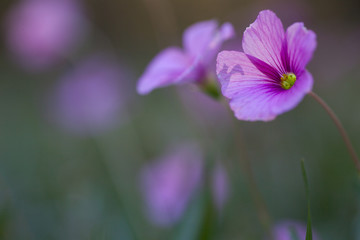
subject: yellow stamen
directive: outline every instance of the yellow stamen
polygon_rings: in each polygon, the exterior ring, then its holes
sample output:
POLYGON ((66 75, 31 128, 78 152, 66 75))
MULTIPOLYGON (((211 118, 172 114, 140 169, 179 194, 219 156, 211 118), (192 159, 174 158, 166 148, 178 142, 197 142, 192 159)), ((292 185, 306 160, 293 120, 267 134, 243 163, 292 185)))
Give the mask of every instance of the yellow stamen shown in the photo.
POLYGON ((296 75, 292 73, 285 73, 287 74, 283 74, 281 78, 281 84, 282 88, 287 90, 289 89, 295 84, 296 80, 296 75))

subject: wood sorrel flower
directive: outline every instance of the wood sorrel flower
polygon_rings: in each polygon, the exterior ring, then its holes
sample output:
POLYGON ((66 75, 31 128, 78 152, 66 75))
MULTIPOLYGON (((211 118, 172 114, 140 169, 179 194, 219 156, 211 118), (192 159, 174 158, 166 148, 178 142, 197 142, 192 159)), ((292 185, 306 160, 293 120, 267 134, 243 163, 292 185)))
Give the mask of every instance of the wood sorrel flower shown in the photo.
POLYGON ((165 227, 170 226, 180 219, 186 209, 191 198, 200 185, 203 173, 203 159, 202 155, 198 149, 191 145, 183 145, 163 156, 155 162, 144 167, 141 173, 141 187, 145 199, 150 220, 156 225, 165 227))
POLYGON ((66 0, 59 1, 55 0, 26 0, 18 3, 10 10, 6 18, 6 33, 8 48, 13 54, 16 61, 29 70, 43 70, 51 66, 59 60, 65 57, 75 46, 82 38, 86 31, 87 26, 82 12, 82 8, 78 1, 66 0))
POLYGON ((183 39, 184 50, 177 47, 169 47, 158 54, 152 61, 147 68, 144 74, 141 76, 137 86, 137 90, 139 94, 147 94, 154 89, 167 86, 174 84, 179 84, 191 82, 199 83, 205 80, 209 68, 224 41, 234 36, 233 26, 229 23, 225 23, 219 29, 217 21, 212 20, 208 21, 200 22, 191 26, 184 32, 183 39))
POLYGON ((242 44, 244 52, 226 51, 219 53, 217 60, 217 74, 222 86, 222 92, 224 96, 230 99, 230 105, 236 116, 239 120, 258 121, 269 121, 275 119, 276 116, 292 109, 301 101, 304 96, 311 91, 313 83, 313 79, 311 75, 305 68, 307 64, 310 60, 316 47, 316 36, 314 32, 305 28, 303 23, 298 22, 291 25, 285 32, 280 19, 270 9, 260 12, 255 22, 248 27, 244 33, 242 44))
POLYGON ((51 100, 51 110, 52 116, 59 125, 69 132, 82 135, 93 134, 99 133, 115 126, 123 114, 125 98, 123 92, 123 74, 119 69, 120 67, 111 55, 99 54, 84 60, 74 67, 74 69, 63 76, 57 84, 51 100))

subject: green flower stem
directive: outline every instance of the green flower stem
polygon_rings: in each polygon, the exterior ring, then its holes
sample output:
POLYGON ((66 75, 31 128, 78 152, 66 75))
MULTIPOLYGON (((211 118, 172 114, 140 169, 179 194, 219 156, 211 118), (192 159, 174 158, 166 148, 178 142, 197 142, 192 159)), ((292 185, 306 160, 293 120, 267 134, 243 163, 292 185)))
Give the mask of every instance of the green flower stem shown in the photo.
POLYGON ((304 160, 301 160, 301 166, 302 172, 305 188, 306 195, 307 201, 307 208, 308 212, 307 227, 306 236, 306 240, 312 240, 312 235, 311 210, 310 205, 311 207, 310 200, 309 186, 307 174, 306 172, 304 160))
POLYGON ((222 96, 220 90, 219 91, 218 87, 214 81, 210 79, 207 79, 206 81, 199 85, 199 88, 207 95, 215 100, 220 100, 222 96))
POLYGON ((235 140, 239 150, 240 162, 243 171, 246 177, 248 183, 251 196, 255 202, 255 206, 260 223, 271 240, 273 240, 272 232, 271 228, 272 222, 270 215, 265 202, 261 193, 257 185, 253 170, 251 164, 251 162, 246 151, 245 144, 243 140, 241 130, 237 122, 236 122, 232 112, 228 105, 227 101, 222 98, 218 89, 217 90, 220 96, 215 97, 207 91, 202 91, 206 94, 218 101, 224 104, 227 109, 228 109, 230 114, 233 121, 233 125, 237 134, 235 134, 235 140))
POLYGON ((308 94, 312 97, 323 107, 330 117, 334 122, 344 141, 350 154, 359 175, 360 175, 360 161, 346 132, 341 122, 337 116, 334 112, 327 104, 323 99, 313 92, 311 92, 308 94))
POLYGON ((238 147, 236 148, 239 150, 240 162, 241 166, 248 183, 251 196, 255 204, 255 206, 260 223, 271 240, 274 240, 271 229, 272 221, 270 215, 263 197, 257 185, 256 181, 252 167, 251 162, 246 151, 244 140, 243 141, 241 130, 237 122, 236 122, 232 112, 227 102, 222 96, 219 89, 215 84, 210 81, 207 81, 200 86, 200 89, 207 95, 217 101, 221 102, 228 109, 230 114, 233 121, 234 131, 238 134, 235 134, 235 140, 238 147))
POLYGON ((93 138, 95 146, 96 146, 98 151, 103 156, 100 156, 103 165, 111 183, 114 190, 117 196, 116 195, 118 202, 118 206, 123 216, 122 216, 126 223, 130 234, 131 234, 133 240, 138 240, 140 239, 137 233, 133 223, 131 215, 129 212, 127 201, 125 201, 122 190, 122 187, 117 176, 118 175, 117 168, 114 164, 113 160, 116 159, 115 153, 108 147, 110 145, 107 139, 106 140, 102 136, 93 138))
MULTIPOLYGON (((271 228, 272 224, 272 221, 264 199, 257 185, 256 181, 252 167, 251 162, 246 151, 244 141, 242 137, 241 130, 236 121, 234 121, 235 130, 237 134, 236 135, 236 140, 239 151, 241 165, 249 186, 250 193, 254 201, 258 217, 261 224, 268 236, 273 240, 272 232, 271 228)), ((234 119, 233 115, 231 119, 234 119)), ((230 110, 231 116, 232 114, 230 110)))

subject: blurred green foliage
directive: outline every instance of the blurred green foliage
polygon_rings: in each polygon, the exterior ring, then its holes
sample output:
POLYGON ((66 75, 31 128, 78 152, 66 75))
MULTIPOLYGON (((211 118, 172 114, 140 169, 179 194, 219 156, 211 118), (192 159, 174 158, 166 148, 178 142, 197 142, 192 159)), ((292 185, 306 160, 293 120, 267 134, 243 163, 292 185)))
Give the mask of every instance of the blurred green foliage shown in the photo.
MULTIPOLYGON (((208 210, 206 193, 201 192, 196 195, 182 221, 173 229, 160 229, 151 225, 144 212, 144 203, 139 190, 139 170, 144 163, 160 155, 167 146, 180 142, 195 140, 199 142, 208 158, 220 158, 228 170, 231 181, 231 195, 222 215, 213 223, 216 227, 204 239, 263 239, 263 232, 240 165, 233 131, 220 126, 207 128, 193 121, 184 108, 174 87, 158 90, 147 96, 137 96, 135 89, 137 79, 153 56, 161 49, 171 44, 181 44, 181 31, 196 21, 214 18, 234 23, 240 39, 244 29, 254 20, 259 10, 268 8, 274 10, 287 25, 295 21, 303 21, 318 34, 318 49, 309 67, 315 79, 314 90, 326 100, 339 116, 353 141, 356 150, 360 154, 360 113, 359 109, 360 69, 360 36, 359 1, 266 1, 205 0, 197 1, 184 0, 102 1, 89 0, 84 2, 93 29, 86 44, 74 54, 75 60, 79 55, 102 49, 110 50, 128 65, 133 73, 128 91, 132 99, 127 120, 98 136, 80 137, 63 132, 46 118, 46 96, 60 74, 68 68, 66 64, 58 66, 50 71, 34 74, 27 73, 14 63, 4 43, 4 30, 1 35, 0 76, 0 239, 130 239, 134 230, 139 240, 164 239, 197 239, 197 233, 204 223, 203 217, 208 210)), ((274 221, 285 219, 295 219, 306 222, 307 206, 299 162, 302 157, 306 160, 311 191, 313 228, 326 240, 359 239, 359 195, 356 190, 357 178, 349 156, 339 134, 326 114, 311 98, 307 97, 297 108, 268 123, 239 122, 249 157, 253 165, 256 179, 274 221)), ((0 16, 4 16, 14 1, 0 2, 0 16)))

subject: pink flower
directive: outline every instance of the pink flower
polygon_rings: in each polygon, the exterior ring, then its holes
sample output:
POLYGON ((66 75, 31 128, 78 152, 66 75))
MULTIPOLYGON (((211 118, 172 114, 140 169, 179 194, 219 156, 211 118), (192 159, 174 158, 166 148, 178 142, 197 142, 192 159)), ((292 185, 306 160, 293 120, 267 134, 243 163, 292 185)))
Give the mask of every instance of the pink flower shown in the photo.
POLYGON ((73 0, 22 0, 10 10, 6 20, 7 42, 9 48, 18 62, 28 69, 37 70, 41 70, 52 65, 58 60, 65 57, 82 35, 85 25, 80 6, 73 0))
POLYGON ((61 78, 57 85, 51 100, 52 101, 51 110, 55 121, 66 130, 73 133, 82 134, 96 133, 107 129, 113 126, 118 122, 124 106, 123 81, 123 74, 119 70, 119 66, 116 61, 109 56, 101 55, 89 58, 80 63, 71 71, 61 78))
POLYGON ((218 30, 218 24, 215 20, 200 22, 191 26, 184 32, 183 40, 184 50, 177 47, 169 47, 158 54, 152 61, 147 68, 145 72, 140 78, 137 87, 138 94, 147 94, 157 88, 168 86, 174 84, 179 84, 191 82, 199 83, 205 79, 212 62, 224 41, 234 36, 233 26, 229 23, 224 23, 218 30))
POLYGON ((311 75, 305 68, 307 64, 311 59, 316 46, 316 36, 314 32, 305 28, 303 23, 293 23, 285 32, 282 24, 279 18, 270 10, 260 12, 255 22, 248 27, 244 33, 242 45, 244 52, 228 51, 224 51, 219 54, 217 60, 217 74, 222 86, 222 92, 224 96, 230 99, 230 105, 236 116, 239 120, 256 121, 269 121, 275 119, 277 115, 281 114, 294 108, 312 88, 313 83, 313 79, 311 75))
POLYGON ((203 167, 203 161, 202 156, 198 149, 188 145, 184 145, 166 154, 147 166, 145 166, 141 173, 141 187, 146 203, 149 217, 154 224, 161 226, 170 226, 181 218, 192 196, 201 183, 203 167))

